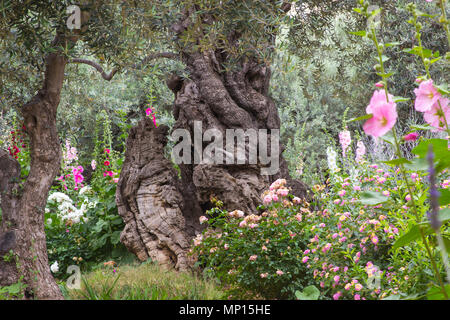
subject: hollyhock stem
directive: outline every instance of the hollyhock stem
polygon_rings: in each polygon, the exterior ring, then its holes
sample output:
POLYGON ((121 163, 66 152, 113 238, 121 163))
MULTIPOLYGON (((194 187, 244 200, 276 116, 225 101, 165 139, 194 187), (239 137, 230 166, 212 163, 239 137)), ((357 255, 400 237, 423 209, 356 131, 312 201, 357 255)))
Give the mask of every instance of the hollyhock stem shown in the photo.
POLYGON ((448 43, 449 49, 450 47, 450 32, 448 26, 449 23, 447 19, 446 12, 446 0, 440 0, 439 3, 442 13, 442 25, 446 32, 448 43))
MULTIPOLYGON (((433 268, 436 278, 438 281, 444 295, 447 300, 449 299, 447 292, 446 293, 444 282, 443 282, 435 262, 430 248, 421 225, 417 224, 422 241, 423 242, 433 268)), ((401 174, 406 185, 409 193, 411 197, 412 208, 416 218, 417 222, 420 222, 420 216, 419 216, 413 194, 413 191, 408 181, 403 164, 400 162, 399 166, 401 174)), ((395 129, 395 126, 392 130, 393 136, 394 138, 397 155, 400 159, 402 156, 395 129)))
POLYGON ((437 102, 439 106, 439 109, 441 113, 443 116, 444 122, 448 135, 450 135, 450 132, 447 120, 440 101, 439 99, 437 102))
POLYGON ((436 230, 436 235, 438 242, 438 243, 442 257, 446 271, 447 275, 447 282, 449 282, 450 284, 450 263, 449 265, 447 250, 441 234, 439 230, 437 232, 436 230))
POLYGON ((430 189, 431 209, 428 216, 429 218, 431 227, 435 231, 438 242, 438 247, 439 247, 447 275, 447 281, 450 281, 450 270, 446 248, 440 232, 440 228, 442 224, 439 218, 439 198, 440 194, 437 189, 436 184, 436 172, 434 166, 434 158, 433 147, 430 143, 427 158, 429 165, 429 177, 430 189))

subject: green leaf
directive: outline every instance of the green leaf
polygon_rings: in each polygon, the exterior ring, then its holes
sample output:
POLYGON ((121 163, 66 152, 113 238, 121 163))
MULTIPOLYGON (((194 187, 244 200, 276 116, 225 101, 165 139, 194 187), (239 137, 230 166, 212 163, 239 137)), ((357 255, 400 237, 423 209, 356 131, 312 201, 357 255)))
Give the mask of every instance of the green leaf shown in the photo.
POLYGON ((312 285, 307 287, 301 292, 299 291, 294 292, 298 300, 318 300, 319 296, 320 296, 320 292, 315 286, 312 285))
POLYGON ((361 198, 360 200, 362 204, 369 205, 375 205, 386 202, 388 199, 387 197, 378 192, 368 191, 366 191, 361 194, 361 198))
POLYGON ((398 294, 394 295, 389 295, 389 296, 382 299, 383 300, 400 300, 400 297, 402 297, 398 294))
POLYGON ((450 239, 447 237, 443 236, 443 238, 442 236, 443 240, 447 253, 449 253, 450 255, 450 239))
POLYGON ((430 139, 426 140, 421 141, 419 145, 412 150, 413 153, 420 156, 422 158, 426 158, 426 156, 428 152, 429 145, 432 144, 433 146, 433 152, 437 155, 443 153, 447 153, 448 151, 448 141, 444 139, 430 139))
MULTIPOLYGON (((392 248, 394 250, 398 248, 402 247, 412 242, 421 237, 419 227, 419 225, 414 225, 408 232, 396 240, 392 248)), ((433 232, 429 226, 427 226, 424 231, 424 234, 427 235, 433 233, 433 232)))
POLYGON ((389 131, 388 133, 381 137, 382 140, 386 142, 391 144, 391 145, 395 146, 395 141, 394 137, 392 133, 392 131, 389 131))
POLYGON ((441 206, 445 206, 449 204, 450 204, 450 189, 439 189, 440 196, 439 199, 439 205, 441 206))
POLYGON ((363 31, 350 32, 350 34, 352 34, 358 36, 365 37, 367 34, 367 32, 363 30, 363 31))
POLYGON ((120 237, 121 231, 116 231, 112 233, 111 238, 111 240, 110 238, 112 244, 114 244, 114 245, 119 243, 120 239, 120 237))
MULTIPOLYGON (((430 288, 427 293, 427 299, 430 300, 445 300, 445 297, 441 287, 433 286, 435 287, 430 288)), ((446 292, 449 297, 450 295, 450 284, 448 284, 444 286, 446 292)))
POLYGON ((443 57, 440 57, 430 60, 430 64, 433 64, 441 59, 443 57))
POLYGON ((398 46, 402 43, 398 42, 393 42, 389 43, 386 43, 385 46, 386 48, 394 46, 398 46))
POLYGON ((450 220, 450 208, 444 208, 439 211, 439 219, 441 222, 445 222, 449 220, 450 220))
POLYGON ((375 73, 381 77, 388 78, 395 74, 394 72, 391 72, 387 73, 375 73))
POLYGON ((359 117, 348 120, 347 122, 353 122, 358 121, 371 119, 373 116, 373 114, 369 114, 359 117))
POLYGON ((427 124, 423 125, 411 125, 411 129, 413 129, 417 131, 418 130, 430 130, 431 128, 431 126, 427 124))
POLYGON ((401 102, 405 102, 410 100, 410 98, 406 98, 398 96, 395 96, 393 100, 394 100, 395 103, 401 102))
POLYGON ((398 158, 400 159, 395 159, 387 161, 382 161, 383 163, 393 166, 398 166, 399 164, 403 164, 407 163, 410 164, 412 163, 408 160, 404 158, 398 158))
POLYGON ((438 91, 440 93, 444 95, 450 95, 450 90, 449 92, 447 85, 445 84, 441 84, 443 85, 434 85, 434 86, 438 91))
POLYGON ((412 158, 414 159, 410 160, 410 163, 406 163, 404 166, 407 170, 416 171, 424 171, 428 170, 429 165, 426 159, 416 158, 412 158))

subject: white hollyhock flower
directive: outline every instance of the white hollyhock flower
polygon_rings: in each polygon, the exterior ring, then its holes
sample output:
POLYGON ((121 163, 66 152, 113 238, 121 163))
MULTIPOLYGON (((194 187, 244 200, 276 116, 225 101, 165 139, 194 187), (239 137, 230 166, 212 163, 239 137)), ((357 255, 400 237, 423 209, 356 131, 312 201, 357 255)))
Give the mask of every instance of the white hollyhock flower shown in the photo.
POLYGON ((338 171, 338 167, 336 162, 336 158, 337 154, 336 153, 333 149, 332 147, 328 147, 327 150, 327 158, 328 166, 331 172, 333 173, 338 171))
POLYGON ((50 267, 52 273, 55 273, 59 271, 59 266, 57 261, 53 263, 50 267))

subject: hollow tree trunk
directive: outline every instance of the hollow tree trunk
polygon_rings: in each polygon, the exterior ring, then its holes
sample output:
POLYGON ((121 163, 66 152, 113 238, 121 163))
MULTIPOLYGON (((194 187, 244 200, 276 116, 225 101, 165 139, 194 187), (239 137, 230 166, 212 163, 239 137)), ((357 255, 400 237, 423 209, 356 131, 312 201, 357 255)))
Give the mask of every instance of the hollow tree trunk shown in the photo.
MULTIPOLYGON (((64 56, 56 52, 48 55, 46 59, 45 75, 43 88, 21 110, 24 120, 25 129, 30 138, 30 152, 31 162, 29 174, 22 188, 18 187, 18 181, 20 170, 16 161, 12 159, 4 151, 0 151, 0 182, 2 218, 0 229, 0 285, 9 285, 17 281, 22 277, 21 281, 27 285, 25 296, 30 298, 43 299, 63 299, 62 295, 52 275, 49 267, 44 226, 44 212, 49 191, 52 183, 60 168, 61 152, 56 125, 56 115, 64 78, 64 72, 67 60, 64 56), (12 250, 15 262, 8 262, 3 259, 3 252, 12 250)), ((61 44, 61 39, 57 36, 54 42, 55 47, 61 44)))
MULTIPOLYGON (((202 162, 187 164, 179 164, 181 179, 176 177, 169 161, 162 156, 162 145, 156 143, 152 121, 142 120, 132 132, 127 144, 127 152, 116 195, 120 215, 124 218, 126 226, 121 238, 123 243, 142 260, 150 257, 165 264, 171 261, 178 268, 181 258, 183 269, 186 265, 184 255, 188 248, 187 244, 201 229, 198 218, 208 209, 212 207, 211 198, 221 200, 227 210, 243 210, 246 214, 257 213, 257 206, 262 204, 261 194, 276 178, 285 178, 294 195, 307 198, 308 187, 301 182, 290 179, 286 162, 281 154, 283 148, 280 144, 279 163, 279 171, 270 175, 261 175, 261 168, 265 166, 260 160, 255 164, 222 164, 202 162), (176 194, 177 203, 168 201, 164 198, 176 194), (165 219, 167 209, 171 212, 169 223, 165 219), (164 229, 159 226, 166 221, 168 228, 164 229), (181 237, 183 245, 174 246, 173 243, 178 243, 181 237), (164 188, 169 188, 171 192, 166 192, 164 188), (177 251, 181 248, 185 251, 177 251)), ((269 134, 280 128, 280 120, 276 106, 268 94, 271 72, 269 66, 259 64, 255 58, 243 59, 235 65, 234 71, 222 71, 221 65, 228 62, 227 57, 213 50, 205 52, 185 51, 180 52, 190 76, 189 81, 173 78, 167 84, 175 92, 174 110, 175 124, 173 130, 186 129, 193 140, 195 121, 201 121, 203 134, 207 129, 216 129, 220 131, 225 140, 227 129, 266 129, 269 134)), ((175 29, 181 34, 189 19, 188 14, 175 29)), ((195 159, 193 141, 191 147, 191 159, 195 159)), ((247 145, 245 152, 248 161, 249 150, 247 145)), ((210 143, 203 142, 202 148, 210 143)), ((237 36, 233 41, 238 41, 237 36)))

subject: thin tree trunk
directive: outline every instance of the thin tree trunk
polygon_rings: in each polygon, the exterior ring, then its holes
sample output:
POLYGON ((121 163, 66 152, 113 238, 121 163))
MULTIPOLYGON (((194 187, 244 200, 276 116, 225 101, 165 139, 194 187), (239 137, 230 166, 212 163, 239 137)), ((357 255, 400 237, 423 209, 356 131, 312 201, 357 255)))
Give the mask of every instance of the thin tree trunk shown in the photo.
MULTIPOLYGON (((56 125, 56 116, 63 84, 65 67, 68 61, 61 53, 56 52, 48 55, 46 59, 44 84, 41 90, 21 110, 24 120, 25 129, 30 139, 30 153, 31 161, 29 174, 22 188, 19 188, 17 183, 10 179, 18 179, 17 168, 18 164, 6 154, 0 154, 1 159, 6 166, 1 165, 0 184, 3 188, 1 201, 2 215, 0 230, 0 245, 2 240, 7 251, 12 250, 17 263, 5 262, 0 255, 0 285, 8 285, 20 279, 27 285, 25 294, 26 298, 47 299, 62 299, 63 297, 52 275, 49 267, 44 226, 44 212, 49 191, 60 167, 61 157, 61 150, 56 125), (11 173, 9 168, 16 168, 11 173)), ((58 35, 52 44, 56 47, 63 44, 61 39, 58 35)))

